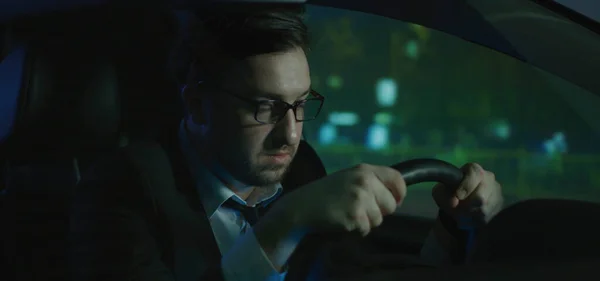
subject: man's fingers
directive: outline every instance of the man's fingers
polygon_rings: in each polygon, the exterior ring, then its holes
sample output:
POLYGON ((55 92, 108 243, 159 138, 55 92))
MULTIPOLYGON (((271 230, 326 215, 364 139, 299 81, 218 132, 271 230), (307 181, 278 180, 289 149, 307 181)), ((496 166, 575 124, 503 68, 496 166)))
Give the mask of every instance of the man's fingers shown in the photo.
POLYGON ((501 188, 495 179, 495 175, 491 172, 487 171, 484 171, 484 177, 475 190, 471 195, 464 200, 464 204, 466 208, 481 208, 482 212, 487 213, 493 212, 495 208, 501 208, 503 198, 501 194, 501 188))
POLYGON ((397 206, 396 200, 394 196, 390 190, 382 183, 376 178, 374 178, 374 182, 372 186, 372 191, 374 200, 374 204, 376 205, 380 212, 383 216, 388 215, 394 213, 398 205, 397 206))
POLYGON ((484 175, 484 171, 482 167, 475 163, 469 163, 462 167, 461 169, 465 175, 463 180, 456 191, 456 196, 459 200, 463 200, 470 196, 476 189, 483 180, 484 175))
POLYGON ((396 201, 391 191, 381 184, 380 188, 374 190, 375 200, 378 207, 383 216, 387 215, 392 214, 396 211, 397 205, 396 201))
POLYGON ((372 178, 372 183, 369 184, 371 188, 369 189, 373 196, 373 203, 378 209, 379 213, 383 216, 391 214, 396 211, 397 205, 397 200, 390 189, 387 188, 381 180, 378 177, 374 176, 372 178))
POLYGON ((381 211, 380 207, 377 202, 375 197, 372 197, 370 201, 371 202, 365 202, 368 204, 365 206, 367 215, 369 219, 369 224, 370 228, 373 228, 379 226, 383 221, 383 215, 381 211))
POLYGON ((368 214, 364 213, 360 216, 359 215, 359 219, 354 222, 356 225, 356 229, 362 236, 366 236, 370 232, 371 228, 370 218, 369 218, 368 214))
POLYGON ((432 192, 432 196, 440 208, 445 209, 453 209, 457 207, 459 203, 459 199, 453 193, 453 191, 446 187, 442 183, 438 183, 433 187, 432 192))
POLYGON ((465 199, 463 204, 464 204, 466 208, 479 208, 485 205, 486 201, 488 200, 492 193, 492 188, 487 188, 482 180, 477 186, 473 192, 465 199))
POLYGON ((379 226, 383 221, 383 210, 392 208, 395 209, 396 204, 392 194, 376 176, 369 175, 362 184, 364 185, 358 191, 360 195, 359 198, 358 205, 355 205, 355 211, 360 214, 366 214, 367 221, 358 221, 359 231, 364 235, 366 235, 370 229, 379 226))
POLYGON ((372 171, 379 180, 392 194, 396 202, 396 205, 400 204, 406 196, 406 184, 400 172, 399 172, 392 168, 384 166, 373 166, 372 171))

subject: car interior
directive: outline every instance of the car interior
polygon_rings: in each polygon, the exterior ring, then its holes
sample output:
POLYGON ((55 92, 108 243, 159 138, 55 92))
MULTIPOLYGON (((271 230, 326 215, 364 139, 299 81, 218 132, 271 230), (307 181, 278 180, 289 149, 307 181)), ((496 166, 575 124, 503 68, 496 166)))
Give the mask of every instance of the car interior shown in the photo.
POLYGON ((2 229, 11 231, 3 232, 3 265, 16 270, 15 280, 64 280, 65 257, 70 197, 83 171, 100 155, 126 144, 128 139, 140 137, 144 130, 135 122, 158 119, 156 124, 167 122, 168 106, 158 106, 177 103, 166 101, 177 88, 168 80, 164 65, 168 54, 166 42, 161 46, 161 36, 169 35, 166 19, 159 14, 139 12, 138 26, 127 24, 131 17, 128 11, 110 11, 103 9, 42 16, 33 20, 26 19, 11 26, 13 50, 3 61, 4 74, 16 76, 4 80, 3 91, 11 89, 17 103, 12 132, 3 143, 4 168, 5 176, 3 181, 6 185, 3 196, 2 229), (116 32, 129 25, 135 32, 116 32), (139 112, 153 112, 153 116, 143 115, 139 112), (146 35, 143 27, 151 27, 146 35))
MULTIPOLYGON (((180 121, 183 114, 176 77, 171 74, 167 63, 178 26, 172 10, 167 8, 105 5, 15 17, 1 24, 0 57, 0 160, 2 164, 0 171, 0 280, 68 280, 68 235, 71 195, 83 173, 101 156, 136 140, 158 138, 167 127, 180 121)), ((419 251, 434 222, 434 217, 402 213, 385 219, 384 224, 362 240, 351 236, 342 240, 337 234, 308 237, 293 258, 300 266, 285 280, 311 280, 312 268, 319 251, 330 248, 343 249, 343 255, 319 256, 330 280, 357 280, 357 272, 375 274, 370 280, 400 280, 400 276, 430 278, 446 271, 449 280, 493 280, 505 273, 516 272, 515 276, 534 267, 512 269, 515 265, 530 261, 562 263, 597 261, 600 231, 594 228, 600 221, 600 200, 545 199, 525 198, 505 209, 488 225, 471 258, 472 263, 494 263, 504 265, 499 269, 484 269, 467 277, 458 273, 454 267, 437 271, 418 261, 419 251), (380 273, 394 271, 394 279, 380 273)), ((319 142, 315 128, 304 138, 283 187, 301 186, 343 167, 333 160, 322 160, 331 153, 319 142)), ((506 44, 489 39, 486 44, 498 44, 505 55, 514 51, 506 44)), ((440 177, 416 178, 414 183, 440 181, 440 177)), ((337 1, 314 1, 323 6, 337 6, 337 1)), ((397 158, 388 161, 390 165, 407 159, 397 158)), ((580 85, 596 87, 583 79, 580 85)), ((591 272, 589 265, 577 273, 591 272)), ((539 269, 530 276, 541 276, 539 269)))

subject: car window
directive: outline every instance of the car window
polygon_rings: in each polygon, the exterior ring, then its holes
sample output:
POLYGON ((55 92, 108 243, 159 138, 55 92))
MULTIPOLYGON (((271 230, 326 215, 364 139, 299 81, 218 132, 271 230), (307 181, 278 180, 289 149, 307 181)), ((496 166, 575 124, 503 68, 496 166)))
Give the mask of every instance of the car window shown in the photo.
POLYGON ((595 0, 554 0, 557 2, 569 8, 590 18, 596 21, 600 21, 600 3, 595 0))
MULTIPOLYGON (((316 149, 330 173, 362 162, 387 165, 414 158, 435 157, 459 166, 468 162, 477 162, 494 173, 503 186, 507 203, 533 198, 564 198, 600 201, 600 136, 572 103, 567 103, 565 97, 576 94, 591 95, 578 87, 506 55, 447 34, 410 23, 352 11, 310 6, 308 10, 307 22, 313 34, 310 57, 313 86, 327 98, 319 119, 305 123, 305 137, 316 149)), ((421 184, 409 187, 408 197, 399 212, 417 216, 434 217, 437 209, 430 196, 432 184, 421 184)))

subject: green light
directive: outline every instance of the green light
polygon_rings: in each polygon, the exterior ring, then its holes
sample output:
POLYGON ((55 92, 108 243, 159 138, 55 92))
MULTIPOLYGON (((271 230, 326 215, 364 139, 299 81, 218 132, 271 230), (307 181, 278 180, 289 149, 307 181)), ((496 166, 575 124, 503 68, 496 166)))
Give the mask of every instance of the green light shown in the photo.
POLYGON ((343 84, 343 80, 340 76, 336 75, 332 75, 328 77, 327 81, 327 85, 332 88, 335 89, 339 89, 341 88, 343 84))
POLYGON ((393 118, 391 114, 389 113, 384 112, 380 112, 376 114, 374 118, 374 122, 377 124, 384 125, 390 125, 392 122, 393 118))

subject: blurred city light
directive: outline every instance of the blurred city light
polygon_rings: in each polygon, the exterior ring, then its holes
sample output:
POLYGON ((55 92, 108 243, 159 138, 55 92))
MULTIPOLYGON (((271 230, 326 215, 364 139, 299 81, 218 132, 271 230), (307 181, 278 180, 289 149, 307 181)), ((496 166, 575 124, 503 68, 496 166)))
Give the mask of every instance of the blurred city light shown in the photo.
POLYGON ((353 112, 332 112, 329 116, 329 122, 334 125, 339 126, 353 126, 359 123, 359 117, 357 113, 353 112))
POLYGON ((405 47, 406 56, 410 58, 411 59, 418 59, 419 55, 419 46, 417 41, 415 40, 411 40, 409 41, 408 41, 405 47))
POLYGON ((374 121, 376 124, 385 125, 389 125, 392 123, 393 117, 390 113, 384 112, 380 112, 375 114, 374 121))
POLYGON ((332 144, 336 141, 337 137, 337 129, 335 125, 326 123, 326 124, 322 125, 319 130, 319 143, 322 145, 328 145, 332 144))
POLYGON ((397 84, 395 80, 390 78, 383 78, 378 80, 376 84, 376 97, 378 105, 384 107, 389 107, 394 105, 396 101, 398 88, 397 84))
POLYGON ((374 124, 369 127, 367 134, 366 147, 372 150, 379 150, 387 148, 389 144, 389 131, 388 127, 383 125, 378 124, 374 124))
POLYGON ((330 75, 327 79, 327 85, 331 88, 336 89, 340 89, 343 85, 343 80, 340 76, 336 75, 330 75))
POLYGON ((550 139, 545 140, 543 143, 543 147, 545 152, 550 156, 558 154, 566 153, 568 148, 568 147, 565 134, 562 132, 555 132, 550 139))
POLYGON ((511 128, 509 123, 505 120, 496 120, 491 123, 488 129, 489 131, 488 133, 493 137, 502 140, 506 140, 510 138, 511 136, 511 128))

